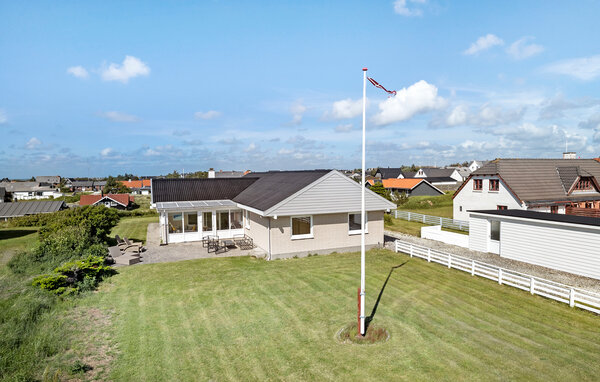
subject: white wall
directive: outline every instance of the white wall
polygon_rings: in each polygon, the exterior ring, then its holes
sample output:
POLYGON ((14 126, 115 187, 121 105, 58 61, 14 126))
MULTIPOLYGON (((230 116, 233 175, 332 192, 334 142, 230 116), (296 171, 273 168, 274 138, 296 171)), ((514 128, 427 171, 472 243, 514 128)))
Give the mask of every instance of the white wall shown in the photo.
POLYGON ((469 236, 464 234, 455 233, 446 231, 443 231, 441 226, 430 226, 426 227, 421 227, 421 237, 424 238, 443 242, 449 244, 455 245, 467 248, 469 247, 469 236))
POLYGON ((471 216, 469 219, 469 249, 482 252, 488 252, 489 230, 489 224, 487 219, 479 217, 471 216))
POLYGON ((497 209, 497 205, 504 205, 511 209, 526 209, 508 189, 501 180, 499 186, 499 191, 489 191, 489 179, 498 179, 497 177, 489 176, 478 176, 470 179, 461 190, 453 199, 453 218, 459 220, 469 220, 469 210, 482 210, 497 209), (483 187, 481 191, 477 191, 473 190, 473 178, 479 179, 483 179, 483 187))

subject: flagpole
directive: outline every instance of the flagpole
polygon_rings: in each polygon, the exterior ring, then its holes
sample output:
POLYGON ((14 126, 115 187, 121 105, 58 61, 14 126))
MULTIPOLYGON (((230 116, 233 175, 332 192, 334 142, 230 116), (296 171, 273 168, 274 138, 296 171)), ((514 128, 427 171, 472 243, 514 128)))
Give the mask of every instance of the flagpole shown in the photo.
POLYGON ((363 115, 362 138, 362 167, 361 200, 361 279, 360 302, 360 324, 359 333, 361 336, 365 334, 365 223, 366 219, 365 204, 365 174, 366 170, 365 166, 366 138, 365 140, 366 132, 366 92, 367 68, 363 68, 363 115))

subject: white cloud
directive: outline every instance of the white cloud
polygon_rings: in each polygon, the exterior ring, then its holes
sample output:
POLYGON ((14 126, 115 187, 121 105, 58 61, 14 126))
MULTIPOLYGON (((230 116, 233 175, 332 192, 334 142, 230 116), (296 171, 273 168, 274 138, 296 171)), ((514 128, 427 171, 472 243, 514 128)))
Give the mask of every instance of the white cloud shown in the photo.
POLYGON ((353 118, 362 114, 362 99, 354 100, 350 98, 334 102, 330 113, 326 113, 325 117, 330 117, 334 119, 346 119, 353 118))
POLYGON ((532 43, 527 43, 533 39, 533 37, 523 37, 510 45, 507 49, 507 53, 513 58, 517 60, 525 59, 531 57, 540 53, 544 51, 544 47, 540 45, 532 43))
POLYGON ((394 3, 394 11, 398 14, 404 16, 422 16, 422 10, 418 8, 412 7, 409 8, 407 3, 409 2, 413 3, 422 4, 426 3, 426 0, 396 0, 394 3))
POLYGON ((72 66, 67 69, 67 73, 73 75, 74 77, 84 79, 89 77, 89 74, 87 70, 81 66, 72 66))
POLYGON ((0 124, 3 124, 7 123, 8 119, 7 115, 4 109, 0 109, 0 124))
POLYGON ((288 155, 294 152, 293 150, 284 148, 281 148, 278 152, 279 155, 288 155))
POLYGON ((570 59, 559 61, 546 66, 544 70, 549 73, 571 76, 581 80, 588 81, 593 80, 600 76, 600 55, 596 55, 594 56, 570 59))
POLYGON ((103 69, 101 73, 103 81, 119 81, 123 83, 127 83, 132 78, 149 75, 150 69, 148 65, 137 58, 132 56, 126 56, 122 64, 111 63, 108 67, 103 69))
POLYGON ((495 35, 493 34, 487 34, 487 35, 479 37, 475 42, 471 44, 469 48, 464 51, 463 54, 468 55, 473 55, 485 50, 489 49, 495 46, 502 45, 504 44, 504 41, 495 35))
POLYGON ((25 148, 30 150, 38 148, 42 143, 38 138, 34 137, 31 137, 27 143, 26 142, 25 148))
POLYGON ((115 153, 115 151, 111 148, 104 148, 100 153, 102 157, 109 157, 114 155, 115 153))
POLYGON ((196 119, 209 120, 219 117, 222 113, 214 110, 209 110, 211 111, 201 112, 195 112, 194 114, 194 118, 196 119))
POLYGON ((253 142, 249 144, 244 150, 246 152, 250 152, 256 150, 257 147, 255 143, 253 142))
POLYGON ((454 108, 446 118, 446 124, 449 126, 453 126, 462 125, 466 123, 467 119, 467 115, 468 111, 466 106, 460 105, 454 108))
POLYGON ((337 126, 336 127, 334 131, 337 133, 345 133, 349 132, 353 130, 353 124, 341 124, 337 126))
POLYGON ((106 112, 102 112, 98 113, 99 116, 114 122, 137 122, 141 120, 137 117, 137 116, 119 112, 115 111, 108 111, 106 112))
POLYGON ((294 125, 299 125, 302 121, 303 116, 307 109, 307 107, 303 104, 301 100, 297 100, 290 108, 290 112, 292 113, 293 118, 291 123, 294 125))
POLYGON ((480 107, 479 113, 470 118, 469 123, 475 126, 485 127, 502 125, 520 121, 525 114, 526 108, 522 106, 514 109, 506 109, 488 104, 485 104, 480 107))
POLYGON ((397 92, 396 96, 389 98, 379 104, 380 111, 373 118, 376 125, 383 125, 408 120, 417 114, 444 107, 447 104, 444 98, 438 96, 438 90, 436 86, 430 84, 423 80, 421 80, 407 88, 403 88, 397 92))

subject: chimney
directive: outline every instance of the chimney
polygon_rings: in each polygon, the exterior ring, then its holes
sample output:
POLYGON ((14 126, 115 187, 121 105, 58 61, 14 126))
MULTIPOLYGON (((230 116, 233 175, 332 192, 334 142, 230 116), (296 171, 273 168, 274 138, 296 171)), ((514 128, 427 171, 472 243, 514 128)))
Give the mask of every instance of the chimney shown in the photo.
POLYGON ((563 152, 563 159, 576 159, 576 152, 563 152))
POLYGON ((208 178, 215 178, 215 172, 213 168, 210 168, 208 172, 208 178))

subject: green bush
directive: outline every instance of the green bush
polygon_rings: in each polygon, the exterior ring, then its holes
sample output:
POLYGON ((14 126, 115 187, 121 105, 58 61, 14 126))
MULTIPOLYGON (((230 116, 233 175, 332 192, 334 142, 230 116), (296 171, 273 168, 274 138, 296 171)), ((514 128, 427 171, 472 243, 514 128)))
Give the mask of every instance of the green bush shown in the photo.
POLYGON ((384 224, 391 224, 393 223, 391 215, 386 213, 385 215, 384 213, 384 224))
POLYGON ((51 291, 60 295, 93 290, 95 289, 99 281, 116 273, 114 269, 104 264, 105 260, 103 257, 94 256, 90 256, 83 260, 77 260, 65 263, 54 270, 52 274, 41 275, 33 279, 33 285, 38 286, 42 289, 51 291))

